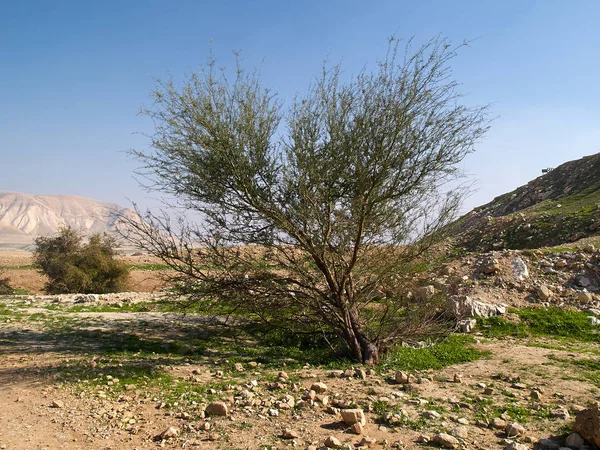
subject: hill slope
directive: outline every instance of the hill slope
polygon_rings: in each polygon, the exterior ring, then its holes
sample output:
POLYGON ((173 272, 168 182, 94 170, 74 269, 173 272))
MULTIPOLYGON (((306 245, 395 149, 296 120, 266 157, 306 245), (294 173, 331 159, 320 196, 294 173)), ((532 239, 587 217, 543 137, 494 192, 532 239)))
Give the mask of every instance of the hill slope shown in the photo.
POLYGON ((489 250, 493 248, 506 248, 519 249, 555 245, 573 241, 596 234, 600 231, 600 153, 579 159, 567 162, 546 174, 535 179, 511 192, 495 198, 492 202, 477 208, 457 221, 453 228, 458 246, 473 250, 489 250))
POLYGON ((42 235, 50 235, 56 233, 61 226, 70 226, 87 234, 107 232, 114 231, 116 213, 130 214, 130 210, 113 203, 99 202, 88 198, 65 195, 37 195, 0 191, 0 247, 17 248, 24 248, 30 246, 36 237, 42 235))

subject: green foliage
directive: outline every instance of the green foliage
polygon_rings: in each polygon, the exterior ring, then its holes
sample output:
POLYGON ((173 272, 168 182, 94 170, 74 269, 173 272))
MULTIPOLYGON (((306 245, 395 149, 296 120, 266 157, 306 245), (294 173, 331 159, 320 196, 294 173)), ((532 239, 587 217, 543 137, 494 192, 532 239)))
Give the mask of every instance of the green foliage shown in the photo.
POLYGON ((498 317, 483 318, 477 319, 479 325, 485 332, 487 336, 496 338, 509 336, 521 338, 532 336, 549 336, 555 338, 559 337, 581 341, 594 342, 600 342, 600 333, 590 322, 588 318, 589 314, 577 311, 571 311, 553 307, 549 308, 523 309, 513 311, 519 316, 520 322, 510 321, 504 318, 498 317))
POLYGON ((487 353, 469 345, 473 342, 472 338, 465 336, 461 336, 453 335, 444 340, 426 348, 398 347, 391 350, 388 354, 381 367, 385 369, 404 370, 416 370, 439 369, 456 364, 473 361, 488 355, 487 353))
POLYGON ((69 227, 60 230, 56 236, 50 237, 40 237, 35 240, 34 263, 50 278, 45 287, 45 291, 50 294, 73 293, 93 293, 100 294, 126 290, 128 278, 128 269, 125 264, 117 260, 116 241, 111 236, 98 234, 91 236, 88 243, 84 243, 81 234, 69 227))

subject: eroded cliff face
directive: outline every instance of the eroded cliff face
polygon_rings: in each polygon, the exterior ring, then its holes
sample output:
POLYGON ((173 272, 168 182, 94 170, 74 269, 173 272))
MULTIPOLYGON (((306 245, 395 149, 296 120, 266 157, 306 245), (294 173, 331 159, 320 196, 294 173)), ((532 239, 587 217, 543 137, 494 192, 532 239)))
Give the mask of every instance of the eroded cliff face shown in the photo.
POLYGON ((41 235, 50 235, 55 233, 63 226, 69 226, 88 234, 114 231, 116 217, 118 213, 132 214, 133 212, 116 204, 96 201, 88 198, 66 195, 37 195, 0 191, 0 247, 11 247, 16 248, 30 246, 35 238, 41 235))

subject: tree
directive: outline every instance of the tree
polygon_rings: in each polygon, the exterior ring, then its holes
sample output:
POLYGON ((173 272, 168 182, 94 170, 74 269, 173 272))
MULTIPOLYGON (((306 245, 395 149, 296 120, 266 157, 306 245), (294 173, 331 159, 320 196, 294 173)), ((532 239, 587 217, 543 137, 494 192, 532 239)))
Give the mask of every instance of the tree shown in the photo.
POLYGON ((101 294, 126 290, 128 278, 128 268, 126 264, 117 260, 116 239, 106 234, 93 234, 85 244, 82 235, 70 227, 64 227, 53 237, 38 237, 35 241, 34 262, 49 279, 45 286, 45 291, 50 294, 73 293, 92 293, 101 294))
POLYGON ((453 218, 465 191, 456 181, 461 175, 458 166, 488 128, 486 108, 461 105, 456 82, 451 80, 449 62, 457 53, 445 40, 435 39, 413 52, 410 41, 404 53, 392 37, 387 54, 374 72, 364 70, 354 77, 346 77, 339 66, 325 67, 304 96, 298 96, 287 111, 274 93, 263 86, 258 71, 246 72, 237 57, 236 73, 231 81, 210 57, 204 70, 191 75, 180 88, 171 80, 157 83, 152 107, 142 111, 156 123, 149 152, 133 151, 143 163, 142 173, 152 181, 152 187, 176 197, 187 209, 200 213, 202 220, 195 225, 181 219, 174 225, 168 214, 147 214, 144 221, 128 221, 124 235, 174 268, 176 286, 193 299, 222 302, 254 313, 278 325, 286 323, 297 331, 334 334, 356 360, 369 364, 378 363, 381 353, 399 340, 417 340, 434 332, 439 311, 435 305, 412 300, 406 291, 405 274, 410 266, 440 235, 439 231, 453 218))

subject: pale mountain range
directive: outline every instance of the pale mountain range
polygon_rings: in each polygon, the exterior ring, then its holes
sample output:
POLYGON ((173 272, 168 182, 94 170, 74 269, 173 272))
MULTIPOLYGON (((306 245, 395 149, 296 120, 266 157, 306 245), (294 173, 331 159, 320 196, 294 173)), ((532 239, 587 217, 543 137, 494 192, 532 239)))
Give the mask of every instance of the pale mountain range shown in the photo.
POLYGON ((63 226, 69 226, 88 235, 95 233, 114 232, 118 214, 134 214, 132 210, 113 203, 103 202, 83 197, 67 195, 36 195, 4 191, 0 191, 0 248, 31 248, 35 238, 39 236, 46 236, 54 234, 63 226))

